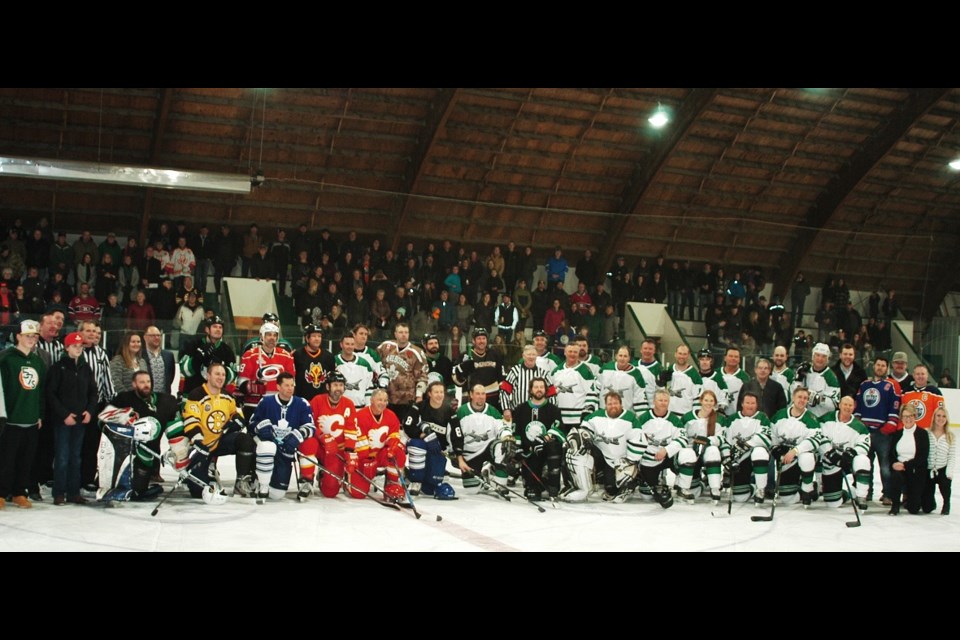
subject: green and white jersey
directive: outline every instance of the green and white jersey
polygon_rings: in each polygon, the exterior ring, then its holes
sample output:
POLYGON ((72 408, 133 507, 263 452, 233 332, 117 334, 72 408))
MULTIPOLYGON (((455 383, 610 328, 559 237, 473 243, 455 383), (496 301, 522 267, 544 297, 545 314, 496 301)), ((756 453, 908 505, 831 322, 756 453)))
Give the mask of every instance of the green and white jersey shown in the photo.
POLYGON ((791 386, 790 393, 787 397, 792 399, 793 390, 802 385, 810 391, 810 399, 808 405, 808 409, 817 419, 834 411, 838 408, 840 396, 840 386, 835 374, 831 368, 827 367, 818 372, 812 370, 806 374, 805 379, 802 383, 795 379, 791 386))
POLYGON ((720 447, 723 440, 723 433, 725 425, 725 420, 722 413, 714 412, 715 416, 714 434, 709 436, 708 419, 699 417, 699 412, 689 412, 680 419, 691 447, 695 438, 700 437, 708 439, 708 446, 715 446, 720 447))
POLYGON ((588 355, 587 359, 581 361, 582 364, 586 364, 589 367, 595 378, 600 376, 599 375, 603 365, 602 361, 595 355, 588 355))
MULTIPOLYGON (((537 366, 548 373, 552 373, 557 367, 563 366, 564 362, 564 359, 553 353, 548 350, 542 355, 538 355, 536 359, 537 366)), ((516 364, 523 364, 523 358, 521 357, 516 364)))
POLYGON ((676 456, 678 452, 689 444, 679 418, 671 414, 661 417, 654 415, 653 410, 649 410, 638 418, 634 427, 627 437, 627 459, 633 462, 639 462, 642 466, 653 467, 658 465, 662 462, 654 458, 660 449, 666 449, 668 459, 676 456))
POLYGON ((744 416, 742 412, 738 412, 733 416, 725 418, 725 428, 723 432, 723 441, 721 445, 721 452, 724 457, 732 450, 744 450, 740 443, 745 443, 747 449, 756 448, 769 448, 771 444, 771 422, 764 413, 759 411, 751 416, 744 416))
POLYGON ((637 424, 637 417, 632 411, 624 410, 620 415, 613 417, 608 416, 605 410, 600 410, 593 413, 581 424, 580 429, 590 433, 594 445, 599 449, 608 465, 614 467, 626 456, 627 448, 627 438, 637 424))
POLYGON ((795 418, 791 413, 792 405, 777 412, 771 421, 772 425, 771 431, 772 437, 771 442, 772 446, 779 446, 796 447, 802 442, 821 428, 817 419, 810 410, 805 410, 801 416, 795 418))
POLYGON ((636 367, 645 369, 651 373, 655 380, 658 378, 663 369, 663 368, 660 362, 656 360, 650 363, 644 363, 638 359, 632 362, 636 367))
POLYGON ((853 415, 846 423, 839 419, 839 412, 836 411, 820 418, 820 428, 797 447, 800 452, 809 451, 818 451, 821 455, 832 449, 836 449, 842 452, 846 449, 853 448, 857 455, 869 455, 870 447, 870 440, 869 429, 853 415))
POLYGON ((567 367, 565 363, 553 371, 553 382, 557 391, 557 404, 561 410, 564 426, 567 430, 579 425, 584 414, 591 413, 598 409, 598 383, 587 364, 579 363, 573 367, 567 367))
MULTIPOLYGON (((718 370, 714 370, 710 375, 700 372, 702 381, 701 392, 708 390, 712 391, 715 395, 717 400, 717 410, 724 415, 728 415, 727 408, 730 403, 730 399, 727 385, 723 374, 718 370)), ((734 398, 734 413, 736 403, 734 398)))
POLYGON ((598 379, 599 385, 599 406, 605 407, 604 397, 608 390, 614 390, 620 394, 623 407, 638 415, 649 408, 646 391, 646 382, 640 370, 632 365, 626 370, 619 370, 615 362, 610 362, 603 366, 598 379))
POLYGON ((335 369, 346 378, 346 388, 344 395, 354 402, 355 406, 359 409, 368 406, 375 385, 374 380, 374 371, 369 361, 355 354, 352 361, 344 361, 340 353, 335 358, 335 369))
POLYGON ((680 372, 673 364, 672 377, 668 387, 670 394, 669 412, 681 416, 699 408, 699 398, 703 381, 698 371, 692 365, 680 372))
POLYGON ((370 346, 366 346, 361 350, 359 349, 355 350, 355 354, 359 357, 367 360, 376 378, 383 374, 383 368, 380 356, 376 349, 372 349, 370 346))
POLYGON ((780 384, 784 391, 788 404, 791 402, 791 386, 795 379, 795 371, 788 366, 785 366, 783 370, 778 372, 774 369, 771 373, 770 378, 780 384))
POLYGON ((737 413, 737 402, 742 386, 751 379, 742 369, 738 368, 734 373, 730 374, 721 369, 720 372, 726 385, 727 400, 725 408, 725 414, 729 417, 737 413))
POLYGON ((503 422, 501 413, 489 404, 485 404, 483 411, 475 411, 468 401, 459 408, 456 415, 459 420, 459 424, 451 435, 451 442, 454 452, 470 460, 482 454, 490 444, 497 440, 513 435, 512 428, 503 422))

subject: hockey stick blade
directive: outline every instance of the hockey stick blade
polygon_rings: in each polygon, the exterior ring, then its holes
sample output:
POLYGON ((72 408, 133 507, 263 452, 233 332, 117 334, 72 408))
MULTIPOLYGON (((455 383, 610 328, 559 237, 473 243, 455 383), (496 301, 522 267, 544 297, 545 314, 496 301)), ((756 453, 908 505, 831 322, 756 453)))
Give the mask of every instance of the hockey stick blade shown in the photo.
POLYGON ((773 516, 751 516, 751 521, 756 522, 768 522, 773 520, 773 516))

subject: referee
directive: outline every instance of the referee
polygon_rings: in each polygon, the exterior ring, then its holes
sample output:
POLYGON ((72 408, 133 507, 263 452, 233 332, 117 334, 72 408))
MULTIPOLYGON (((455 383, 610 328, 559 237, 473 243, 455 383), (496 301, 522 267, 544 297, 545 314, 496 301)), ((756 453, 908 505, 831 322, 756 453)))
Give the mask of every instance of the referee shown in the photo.
POLYGON ((523 349, 521 362, 510 369, 505 380, 500 385, 500 401, 502 409, 503 418, 505 422, 512 422, 512 410, 527 401, 529 397, 530 381, 534 378, 542 378, 548 381, 547 395, 548 403, 557 404, 556 393, 550 374, 537 365, 537 352, 534 346, 528 345, 523 349))

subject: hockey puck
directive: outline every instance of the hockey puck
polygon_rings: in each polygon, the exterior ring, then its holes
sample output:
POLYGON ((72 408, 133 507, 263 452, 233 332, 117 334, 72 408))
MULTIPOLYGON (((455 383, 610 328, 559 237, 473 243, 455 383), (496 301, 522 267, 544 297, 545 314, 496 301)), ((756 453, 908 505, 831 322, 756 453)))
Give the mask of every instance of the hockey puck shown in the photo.
POLYGON ((441 520, 442 522, 442 517, 439 515, 436 516, 436 521, 440 522, 441 520))

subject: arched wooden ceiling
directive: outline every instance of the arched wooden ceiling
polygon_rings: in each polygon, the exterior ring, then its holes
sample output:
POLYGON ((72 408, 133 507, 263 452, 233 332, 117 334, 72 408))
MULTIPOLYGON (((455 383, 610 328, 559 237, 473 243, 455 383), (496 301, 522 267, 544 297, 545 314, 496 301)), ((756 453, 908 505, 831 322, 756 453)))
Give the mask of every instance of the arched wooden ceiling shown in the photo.
POLYGON ((573 256, 589 247, 606 263, 622 252, 631 264, 640 256, 658 255, 738 266, 761 266, 782 293, 799 269, 817 284, 831 273, 842 273, 853 288, 870 289, 881 285, 898 289, 906 307, 932 314, 946 291, 957 288, 960 176, 946 165, 960 156, 960 89, 637 88, 633 89, 466 88, 448 89, 0 89, 0 155, 53 158, 248 174, 262 166, 267 182, 242 196, 0 177, 0 215, 30 218, 48 215, 57 229, 138 232, 153 220, 294 226, 300 223, 378 235, 388 244, 449 238, 476 247, 510 241, 544 250, 560 244, 573 256), (672 123, 658 131, 645 121, 659 104, 673 112, 672 123))

